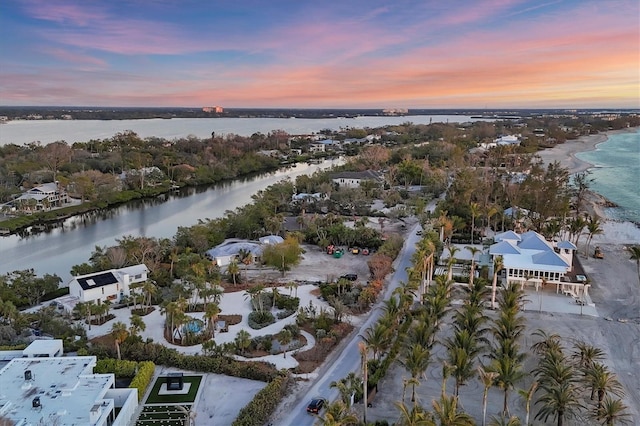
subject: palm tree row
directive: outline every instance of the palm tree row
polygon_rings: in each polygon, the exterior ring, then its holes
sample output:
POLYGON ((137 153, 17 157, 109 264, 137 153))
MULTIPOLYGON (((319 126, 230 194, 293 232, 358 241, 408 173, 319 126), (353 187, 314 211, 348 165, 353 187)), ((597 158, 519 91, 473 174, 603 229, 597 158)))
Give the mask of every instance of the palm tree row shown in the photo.
POLYGON ((417 291, 417 286, 411 281, 403 284, 394 292, 393 297, 386 301, 383 307, 384 313, 375 324, 366 330, 359 345, 362 357, 363 365, 362 377, 357 377, 353 372, 343 379, 331 383, 330 387, 338 389, 340 396, 340 400, 330 404, 323 416, 319 417, 318 424, 330 426, 347 426, 360 424, 358 419, 350 409, 351 397, 355 396, 356 400, 368 393, 367 379, 369 372, 377 370, 383 363, 386 357, 393 356, 391 349, 394 345, 404 334, 400 332, 402 319, 409 319, 411 314, 410 309, 417 291))
POLYGON ((543 331, 539 330, 533 334, 539 339, 532 347, 532 352, 540 357, 538 365, 533 371, 540 385, 536 405, 542 405, 535 418, 545 421, 551 417, 556 421, 558 426, 562 426, 566 419, 579 418, 586 414, 605 425, 626 424, 630 419, 627 408, 621 400, 613 397, 623 398, 624 394, 622 386, 615 376, 602 362, 606 356, 601 349, 580 341, 574 343, 572 355, 568 355, 558 334, 547 334, 543 331), (590 394, 587 404, 583 401, 582 395, 590 394))

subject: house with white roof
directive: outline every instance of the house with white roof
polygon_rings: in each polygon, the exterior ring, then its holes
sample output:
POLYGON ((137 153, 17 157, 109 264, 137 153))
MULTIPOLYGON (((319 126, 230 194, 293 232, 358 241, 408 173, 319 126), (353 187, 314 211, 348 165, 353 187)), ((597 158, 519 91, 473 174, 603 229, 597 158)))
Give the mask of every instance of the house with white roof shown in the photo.
POLYGON ((35 210, 44 210, 51 207, 58 207, 69 202, 69 199, 66 191, 59 186, 57 182, 49 182, 30 189, 14 200, 14 205, 18 205, 31 202, 31 200, 35 200, 35 210))
POLYGON ((511 231, 507 231, 494 236, 495 243, 488 248, 492 263, 497 256, 502 256, 504 268, 503 279, 506 283, 518 283, 522 285, 533 285, 537 291, 541 284, 555 284, 557 292, 561 291, 576 297, 583 294, 587 294, 589 286, 583 282, 574 283, 569 281, 568 275, 573 269, 573 254, 577 249, 575 245, 568 241, 552 242, 547 241, 543 236, 533 231, 529 231, 522 234, 511 231))
POLYGON ((135 388, 115 388, 115 376, 111 374, 93 374, 97 359, 95 356, 78 356, 74 357, 37 357, 15 358, 0 370, 0 416, 14 426, 44 425, 126 426, 132 424, 138 404, 138 394, 135 388))
POLYGON ((22 351, 22 357, 31 358, 35 358, 58 357, 62 356, 64 352, 63 347, 63 341, 60 339, 40 339, 34 341, 22 351))
POLYGON ((265 245, 282 243, 284 239, 277 235, 269 235, 260 237, 258 241, 254 241, 239 239, 228 239, 217 246, 209 250, 204 255, 219 267, 225 267, 235 260, 238 260, 238 254, 242 251, 250 252, 254 258, 254 262, 260 259, 265 245))
POLYGON ((145 282, 148 278, 148 268, 143 264, 89 274, 74 277, 69 283, 69 287, 70 295, 75 297, 81 302, 95 302, 99 301, 103 302, 107 300, 117 302, 123 298, 131 294, 131 285, 137 283, 145 282))
POLYGON ((336 173, 331 175, 332 181, 337 184, 341 187, 354 188, 360 187, 361 182, 366 180, 373 181, 377 183, 382 184, 384 180, 382 173, 370 170, 360 172, 348 171, 336 173))

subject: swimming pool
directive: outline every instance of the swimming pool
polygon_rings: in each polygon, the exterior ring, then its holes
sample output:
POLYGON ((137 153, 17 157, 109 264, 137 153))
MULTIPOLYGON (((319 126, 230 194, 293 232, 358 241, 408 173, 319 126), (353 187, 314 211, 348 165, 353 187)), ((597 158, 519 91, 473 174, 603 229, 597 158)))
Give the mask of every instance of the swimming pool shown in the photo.
POLYGON ((196 319, 192 319, 183 326, 183 332, 188 333, 197 333, 201 332, 204 324, 202 320, 196 319))

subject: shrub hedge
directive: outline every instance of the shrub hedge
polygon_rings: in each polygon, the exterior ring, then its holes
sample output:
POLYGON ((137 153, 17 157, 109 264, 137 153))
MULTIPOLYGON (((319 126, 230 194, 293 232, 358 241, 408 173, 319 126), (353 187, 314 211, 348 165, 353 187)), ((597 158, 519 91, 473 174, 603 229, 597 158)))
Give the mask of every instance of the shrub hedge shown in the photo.
POLYGON ((98 360, 94 369, 94 373, 98 374, 113 373, 118 378, 130 378, 134 377, 139 363, 135 361, 124 360, 120 360, 112 358, 98 360))
POLYGON ((138 400, 141 401, 154 375, 155 369, 155 363, 148 361, 144 361, 138 362, 126 360, 121 360, 110 358, 98 360, 94 369, 94 373, 99 374, 112 373, 118 378, 126 378, 133 377, 129 387, 138 389, 138 400))
POLYGON ((253 400, 242 409, 232 426, 260 426, 264 425, 275 410, 284 396, 288 393, 288 389, 291 383, 291 380, 288 374, 283 373, 278 376, 257 393, 253 400))
POLYGON ((148 361, 143 361, 139 363, 138 373, 132 380, 129 387, 132 388, 137 388, 138 392, 138 400, 141 401, 145 394, 146 390, 154 376, 155 368, 155 363, 148 361))
POLYGON ((141 361, 148 360, 158 365, 164 365, 190 371, 213 373, 269 382, 277 376, 278 372, 272 364, 260 361, 238 361, 232 358, 221 356, 212 357, 201 355, 185 355, 172 348, 168 348, 156 343, 150 342, 135 341, 131 342, 128 340, 121 346, 122 356, 127 359, 141 361))

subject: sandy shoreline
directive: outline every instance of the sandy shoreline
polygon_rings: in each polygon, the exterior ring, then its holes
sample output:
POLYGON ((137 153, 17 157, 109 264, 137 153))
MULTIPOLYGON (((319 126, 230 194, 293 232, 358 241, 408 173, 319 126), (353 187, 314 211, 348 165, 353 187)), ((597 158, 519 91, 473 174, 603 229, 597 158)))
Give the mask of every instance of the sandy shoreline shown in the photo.
MULTIPOLYGON (((582 136, 577 139, 567 141, 552 148, 536 152, 545 165, 558 161, 560 165, 568 170, 570 174, 582 172, 595 166, 576 157, 577 153, 595 150, 598 145, 608 140, 609 135, 636 132, 638 128, 629 128, 613 131, 609 131, 597 134, 582 136)), ((605 208, 615 204, 611 203, 604 194, 588 191, 585 208, 588 214, 596 214, 603 222, 603 234, 594 237, 595 242, 607 244, 640 244, 640 229, 636 223, 616 220, 607 216, 605 208)))
POLYGON ((581 160, 574 155, 578 153, 595 150, 598 144, 602 143, 608 140, 609 135, 625 133, 633 133, 637 131, 637 127, 605 132, 602 133, 582 136, 574 140, 569 140, 552 148, 536 152, 545 165, 557 161, 560 165, 568 170, 570 174, 578 173, 594 167, 594 165, 585 161, 581 160))

